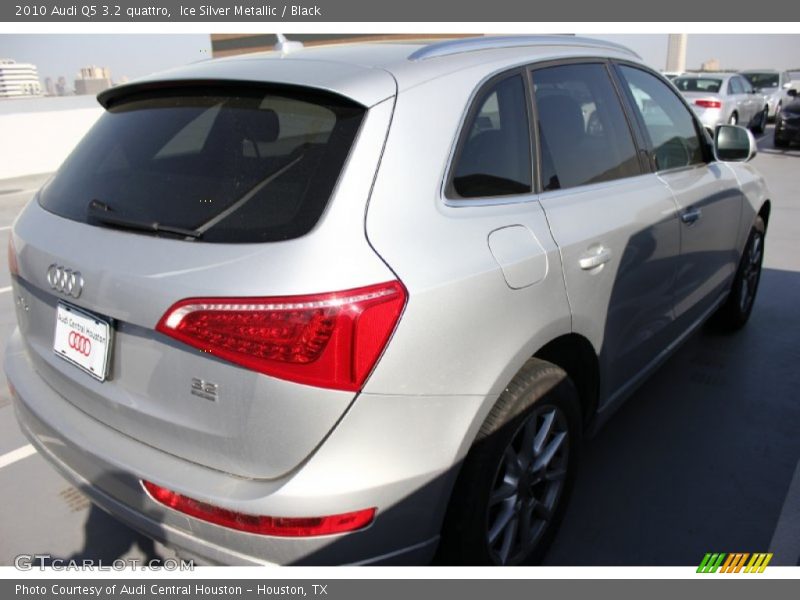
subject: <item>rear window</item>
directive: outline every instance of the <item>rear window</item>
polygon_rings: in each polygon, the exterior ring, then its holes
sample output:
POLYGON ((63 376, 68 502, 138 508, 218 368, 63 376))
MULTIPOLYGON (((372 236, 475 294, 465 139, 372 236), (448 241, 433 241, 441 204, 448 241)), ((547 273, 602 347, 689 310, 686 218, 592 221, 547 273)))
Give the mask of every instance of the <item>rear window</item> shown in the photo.
POLYGON ((693 77, 689 78, 679 77, 673 80, 673 82, 677 89, 684 92, 696 92, 719 93, 722 83, 722 79, 712 78, 697 78, 693 77))
POLYGON ((125 97, 107 110, 39 195, 40 206, 63 217, 96 225, 109 225, 96 210, 98 203, 113 219, 114 226, 154 224, 152 234, 219 243, 252 243, 285 240, 302 236, 313 228, 325 208, 348 155, 365 112, 364 108, 337 96, 300 89, 203 88, 147 93, 125 97), (192 232, 184 236, 174 230, 192 232))
POLYGON ((779 85, 779 73, 743 73, 742 75, 746 78, 753 87, 758 88, 777 88, 779 85))

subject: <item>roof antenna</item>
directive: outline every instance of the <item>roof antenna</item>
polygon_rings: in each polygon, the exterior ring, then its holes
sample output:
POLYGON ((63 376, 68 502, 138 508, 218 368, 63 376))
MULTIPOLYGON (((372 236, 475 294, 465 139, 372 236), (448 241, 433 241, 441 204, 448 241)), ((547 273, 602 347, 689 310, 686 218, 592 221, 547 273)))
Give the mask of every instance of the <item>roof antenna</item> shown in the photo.
POLYGON ((275 50, 283 54, 287 54, 301 50, 304 47, 302 42, 298 41, 288 40, 285 35, 276 32, 278 43, 274 45, 274 50, 275 50))

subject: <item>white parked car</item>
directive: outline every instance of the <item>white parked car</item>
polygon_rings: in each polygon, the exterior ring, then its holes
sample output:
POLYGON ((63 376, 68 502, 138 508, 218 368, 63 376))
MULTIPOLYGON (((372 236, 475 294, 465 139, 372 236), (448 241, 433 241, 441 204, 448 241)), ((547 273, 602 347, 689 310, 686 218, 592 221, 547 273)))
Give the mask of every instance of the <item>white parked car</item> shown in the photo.
POLYGON ((673 83, 689 102, 705 127, 712 130, 717 126, 723 124, 744 125, 759 133, 763 132, 767 122, 769 111, 767 99, 755 90, 749 82, 742 75, 722 73, 708 74, 687 74, 674 79, 673 83))
POLYGON ((793 97, 789 96, 788 91, 792 88, 792 84, 789 73, 775 70, 754 70, 742 71, 740 74, 760 93, 764 95, 767 101, 769 111, 768 114, 769 119, 775 119, 780 112, 782 107, 792 101, 793 97))

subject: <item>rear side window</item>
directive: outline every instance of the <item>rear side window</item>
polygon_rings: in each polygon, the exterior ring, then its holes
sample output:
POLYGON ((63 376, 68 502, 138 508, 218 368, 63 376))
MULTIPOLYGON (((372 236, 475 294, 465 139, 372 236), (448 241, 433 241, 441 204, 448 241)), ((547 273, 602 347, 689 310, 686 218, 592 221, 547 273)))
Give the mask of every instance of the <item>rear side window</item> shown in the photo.
POLYGON ((107 224, 88 209, 90 203, 100 203, 119 223, 156 223, 164 229, 193 232, 186 239, 223 243, 251 243, 284 240, 299 237, 312 229, 326 206, 350 150, 364 114, 364 109, 339 97, 296 89, 205 88, 163 91, 126 97, 111 106, 41 192, 39 201, 43 208, 64 217, 97 225, 107 224))
POLYGON ((640 169, 633 139, 621 105, 604 65, 598 64, 574 64, 540 69, 532 73, 537 112, 541 157, 542 186, 545 191, 568 188, 622 178, 639 174, 640 169))
POLYGON ((515 75, 489 87, 477 100, 477 108, 466 125, 452 177, 450 195, 462 198, 489 197, 529 193, 532 188, 529 124, 526 105, 524 82, 521 75, 515 75))
POLYGON ((740 94, 744 93, 744 88, 741 82, 738 78, 734 77, 729 80, 728 91, 728 95, 740 94))
POLYGON ((620 66, 620 72, 631 93, 635 109, 646 131, 657 169, 662 170, 684 167, 704 162, 703 150, 694 119, 689 110, 679 99, 669 86, 656 77, 642 70, 626 66, 620 66))

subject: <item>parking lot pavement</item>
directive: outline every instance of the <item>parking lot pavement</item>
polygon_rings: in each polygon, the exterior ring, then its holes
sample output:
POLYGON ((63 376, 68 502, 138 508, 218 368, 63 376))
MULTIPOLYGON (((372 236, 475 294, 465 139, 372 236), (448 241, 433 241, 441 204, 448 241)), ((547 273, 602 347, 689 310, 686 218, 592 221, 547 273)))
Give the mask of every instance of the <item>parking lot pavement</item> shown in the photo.
MULTIPOLYGON (((761 151, 754 162, 770 184, 773 202, 760 293, 749 325, 741 332, 727 337, 703 330, 689 340, 616 414, 598 434, 586 442, 576 487, 562 527, 544 562, 550 565, 697 565, 706 552, 775 552, 772 564, 797 565, 800 551, 800 436, 796 435, 800 421, 800 346, 797 333, 800 329, 800 256, 795 252, 800 234, 800 148, 780 152, 771 146, 771 127, 759 142, 761 151)), ((0 393, 0 565, 12 564, 15 555, 41 553, 63 558, 112 560, 116 558, 148 559, 168 553, 94 508, 36 454, 25 456, 27 444, 15 424, 4 381, 0 393)), ((42 178, 0 182, 0 242, 6 243, 10 223, 42 178)), ((0 292, 0 338, 4 340, 13 329, 13 308, 11 294, 0 292)), ((4 260, 0 269, 0 290, 10 284, 4 260)))

